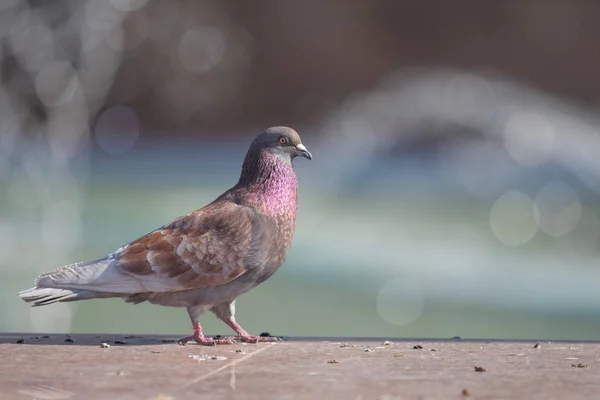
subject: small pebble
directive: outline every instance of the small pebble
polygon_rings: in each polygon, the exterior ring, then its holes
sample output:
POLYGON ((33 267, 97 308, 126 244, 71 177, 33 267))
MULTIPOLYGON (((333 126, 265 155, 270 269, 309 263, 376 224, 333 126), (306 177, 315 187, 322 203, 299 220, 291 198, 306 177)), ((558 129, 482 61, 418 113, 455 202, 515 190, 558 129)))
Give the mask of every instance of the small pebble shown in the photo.
POLYGON ((474 369, 475 372, 486 372, 486 369, 480 366, 475 366, 474 369))
POLYGON ((373 352, 374 350, 370 348, 365 348, 364 351, 367 352, 373 352))
POLYGON ((106 348, 104 349, 110 348, 110 345, 107 343, 104 342, 100 344, 101 349, 102 348, 106 348))
POLYGON ((74 343, 74 341, 72 339, 68 338, 67 337, 64 341, 65 343, 69 343, 70 344, 74 343))
POLYGON ((393 357, 404 357, 404 354, 394 354, 393 357))
POLYGON ((123 345, 127 344, 127 342, 119 340, 115 340, 114 343, 114 344, 123 345))
POLYGON ((433 348, 429 351, 433 352, 437 352, 438 350, 434 348, 433 348))
POLYGON ((382 344, 384 346, 391 346, 393 343, 390 341, 383 341, 382 344))
POLYGON ((571 366, 575 368, 586 368, 589 366, 586 364, 578 363, 580 364, 572 364, 571 366))
POLYGON ((540 343, 539 342, 537 343, 532 347, 535 349, 539 349, 540 347, 540 343))
POLYGON ((159 351, 154 350, 152 351, 151 352, 151 353, 156 354, 162 353, 159 351))
POLYGON ((26 341, 22 338, 20 339, 19 339, 15 342, 18 344, 24 344, 25 342, 26 341))
POLYGON ((199 355, 189 355, 188 358, 190 358, 193 360, 201 361, 210 360, 216 360, 220 361, 228 359, 226 358, 228 357, 220 356, 219 356, 199 355))
POLYGON ((240 353, 244 352, 240 349, 235 350, 236 353, 240 353))
POLYGON ((331 364, 335 364, 339 363, 337 360, 333 359, 332 360, 328 360, 327 363, 331 364))
POLYGON ((471 391, 467 389, 463 389, 462 392, 461 391, 463 397, 471 397, 472 395, 471 391))
POLYGON ((422 349, 424 348, 420 345, 416 345, 412 347, 414 348, 412 349, 422 349))

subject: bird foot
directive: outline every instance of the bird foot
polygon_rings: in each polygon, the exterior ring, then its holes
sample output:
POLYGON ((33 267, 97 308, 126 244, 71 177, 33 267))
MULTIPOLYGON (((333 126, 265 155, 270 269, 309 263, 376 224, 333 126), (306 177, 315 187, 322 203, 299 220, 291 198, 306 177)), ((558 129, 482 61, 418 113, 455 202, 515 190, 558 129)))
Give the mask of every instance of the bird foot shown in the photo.
POLYGON ((208 337, 194 335, 179 340, 178 343, 180 345, 186 345, 188 342, 193 341, 200 345, 208 346, 212 346, 224 344, 232 344, 236 342, 228 338, 218 338, 216 339, 208 337))
POLYGON ((251 335, 245 335, 241 336, 237 336, 231 337, 226 338, 234 342, 256 343, 259 342, 280 342, 281 340, 280 338, 271 336, 267 337, 251 335))

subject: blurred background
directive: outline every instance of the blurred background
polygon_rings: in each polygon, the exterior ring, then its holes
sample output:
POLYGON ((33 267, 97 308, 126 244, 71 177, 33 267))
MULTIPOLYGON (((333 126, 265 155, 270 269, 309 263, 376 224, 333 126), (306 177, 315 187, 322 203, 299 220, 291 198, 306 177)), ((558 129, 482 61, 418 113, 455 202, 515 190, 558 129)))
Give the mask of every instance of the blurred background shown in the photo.
MULTIPOLYGON (((30 309, 15 293, 30 287, 36 275, 60 265, 101 256, 183 214, 205 205, 236 182, 245 150, 256 133, 274 124, 297 128, 315 160, 295 163, 300 183, 300 208, 294 242, 286 264, 273 278, 238 300, 238 321, 250 332, 284 335, 571 339, 600 339, 600 31, 598 2, 522 0, 514 1, 328 0, 324 1, 140 0, 1 0, 0 13, 0 331, 189 334, 190 325, 185 310, 100 300, 30 309)), ((229 334, 229 329, 209 314, 203 320, 207 332, 229 334)))

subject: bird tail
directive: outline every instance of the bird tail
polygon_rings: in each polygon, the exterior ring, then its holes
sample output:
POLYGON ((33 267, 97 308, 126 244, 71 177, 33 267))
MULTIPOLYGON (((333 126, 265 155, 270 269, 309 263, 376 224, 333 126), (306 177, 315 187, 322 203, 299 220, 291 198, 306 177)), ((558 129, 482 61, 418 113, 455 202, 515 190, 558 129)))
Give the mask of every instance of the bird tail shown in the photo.
POLYGON ((81 290, 75 290, 51 288, 39 287, 35 287, 30 289, 19 292, 18 295, 25 301, 32 304, 34 307, 46 305, 59 302, 71 302, 75 301, 99 298, 121 297, 122 295, 118 294, 97 292, 81 290))
POLYGON ((100 281, 108 275, 114 274, 114 269, 110 268, 115 258, 110 256, 89 262, 78 263, 64 266, 43 274, 38 277, 35 282, 35 287, 19 292, 18 295, 25 301, 35 306, 41 306, 58 302, 69 302, 97 298, 120 297, 124 295, 116 293, 104 291, 94 283, 100 281))

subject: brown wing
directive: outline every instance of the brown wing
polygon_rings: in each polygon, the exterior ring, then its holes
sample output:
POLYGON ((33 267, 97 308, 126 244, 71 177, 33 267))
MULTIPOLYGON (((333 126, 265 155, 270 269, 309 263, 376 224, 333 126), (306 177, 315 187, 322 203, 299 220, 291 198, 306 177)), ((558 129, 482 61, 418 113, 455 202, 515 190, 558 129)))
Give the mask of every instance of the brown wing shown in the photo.
POLYGON ((132 276, 151 291, 162 292, 183 290, 197 287, 222 285, 238 277, 246 272, 244 261, 250 246, 252 235, 252 212, 249 208, 229 202, 218 202, 207 206, 183 217, 125 246, 118 255, 117 269, 132 276))

